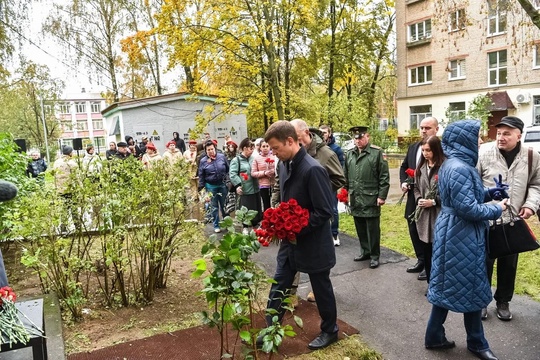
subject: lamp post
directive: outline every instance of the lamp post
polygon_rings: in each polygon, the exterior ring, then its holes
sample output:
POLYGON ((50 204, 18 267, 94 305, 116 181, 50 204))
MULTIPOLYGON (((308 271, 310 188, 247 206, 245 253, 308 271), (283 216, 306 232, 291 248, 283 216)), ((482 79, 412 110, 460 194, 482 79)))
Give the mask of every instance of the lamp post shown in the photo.
POLYGON ((44 136, 46 151, 47 163, 50 164, 50 159, 48 142, 47 131, 45 117, 44 106, 44 102, 42 97, 40 96, 41 113, 44 131, 44 136))

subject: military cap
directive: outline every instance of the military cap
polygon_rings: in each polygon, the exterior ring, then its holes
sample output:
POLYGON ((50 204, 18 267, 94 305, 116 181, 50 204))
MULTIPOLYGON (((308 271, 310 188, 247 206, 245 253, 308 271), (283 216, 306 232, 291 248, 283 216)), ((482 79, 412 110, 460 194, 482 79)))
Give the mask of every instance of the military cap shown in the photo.
POLYGON ((363 137, 368 131, 368 127, 364 126, 354 126, 356 127, 351 127, 349 130, 352 134, 355 139, 359 139, 363 137))

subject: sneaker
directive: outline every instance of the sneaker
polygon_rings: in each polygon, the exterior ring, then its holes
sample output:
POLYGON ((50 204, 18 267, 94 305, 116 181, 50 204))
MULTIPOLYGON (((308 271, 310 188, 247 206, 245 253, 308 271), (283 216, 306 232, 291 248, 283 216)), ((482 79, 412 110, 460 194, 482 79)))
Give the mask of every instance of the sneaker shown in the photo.
POLYGON ((487 308, 483 308, 481 311, 481 318, 482 320, 486 320, 488 317, 488 315, 487 308))
POLYGON ((507 302, 498 302, 496 303, 496 307, 497 317, 501 320, 505 321, 509 321, 512 319, 512 315, 509 309, 509 303, 507 302))
POLYGON ((334 238, 334 246, 340 246, 340 240, 338 235, 337 234, 334 238))
POLYGON ((249 235, 249 230, 246 226, 244 229, 243 227, 242 234, 245 235, 249 235))
POLYGON ((219 228, 215 228, 214 231, 216 233, 220 233, 221 231, 221 229, 219 228))
POLYGON ((316 302, 315 296, 313 292, 312 291, 308 294, 307 299, 310 302, 316 302))

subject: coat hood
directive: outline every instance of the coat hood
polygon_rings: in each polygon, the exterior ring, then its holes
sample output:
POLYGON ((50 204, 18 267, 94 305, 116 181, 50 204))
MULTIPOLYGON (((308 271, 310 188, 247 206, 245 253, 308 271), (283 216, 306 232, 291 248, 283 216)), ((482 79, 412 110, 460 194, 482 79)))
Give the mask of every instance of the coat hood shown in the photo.
POLYGON ((448 159, 453 158, 457 158, 474 167, 477 163, 478 159, 478 139, 480 127, 480 121, 476 120, 463 120, 450 124, 444 131, 442 137, 442 146, 444 153, 448 159))
POLYGON ((129 143, 129 140, 132 139, 133 139, 133 137, 128 135, 126 135, 125 138, 125 142, 128 143, 129 143))

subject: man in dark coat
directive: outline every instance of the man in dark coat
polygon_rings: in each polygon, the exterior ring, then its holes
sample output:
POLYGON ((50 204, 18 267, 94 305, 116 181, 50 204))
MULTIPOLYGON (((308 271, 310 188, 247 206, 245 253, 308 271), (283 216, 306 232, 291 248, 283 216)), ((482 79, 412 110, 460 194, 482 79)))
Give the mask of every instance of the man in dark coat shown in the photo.
POLYGON ((180 137, 178 132, 173 132, 173 139, 172 139, 175 143, 177 149, 183 154, 186 150, 186 148, 185 141, 181 138, 180 137))
MULTIPOLYGON (((270 126, 265 135, 265 140, 270 146, 273 153, 280 161, 280 188, 281 200, 287 202, 294 197, 301 207, 309 211, 309 223, 297 236, 295 245, 283 239, 277 257, 277 268, 274 277, 275 282, 271 288, 267 307, 278 311, 278 319, 281 320, 285 312, 283 298, 290 293, 296 271, 308 273, 321 318, 321 333, 307 346, 311 349, 323 348, 337 341, 338 335, 336 303, 329 272, 336 262, 335 251, 330 226, 333 210, 333 194, 327 171, 300 146, 295 128, 288 121, 278 121, 270 126)), ((272 325, 272 315, 266 317, 267 325, 272 325)), ((258 337, 257 346, 262 346, 264 338, 258 337)))
MULTIPOLYGON (((406 181, 407 177, 406 171, 408 168, 415 170, 420 159, 421 155, 420 141, 409 146, 407 153, 400 167, 400 180, 402 191, 407 193, 407 199, 404 216, 407 222, 410 236, 417 259, 417 263, 405 270, 410 273, 420 273, 417 280, 426 280, 426 274, 424 270, 424 264, 423 243, 419 238, 415 223, 408 220, 416 208, 416 203, 414 193, 414 184, 409 185, 406 181)), ((432 117, 427 117, 420 122, 420 132, 423 139, 436 135, 438 131, 438 122, 436 118, 432 117)))

